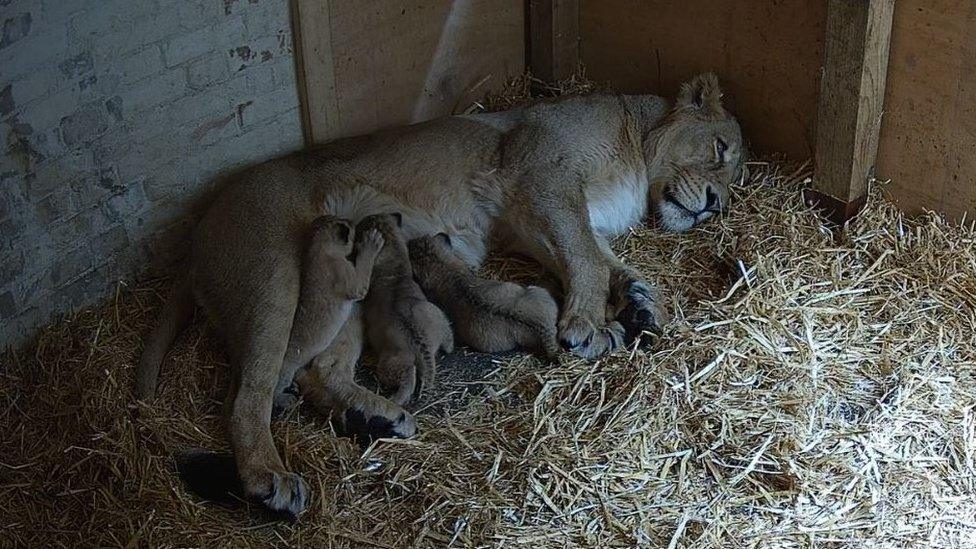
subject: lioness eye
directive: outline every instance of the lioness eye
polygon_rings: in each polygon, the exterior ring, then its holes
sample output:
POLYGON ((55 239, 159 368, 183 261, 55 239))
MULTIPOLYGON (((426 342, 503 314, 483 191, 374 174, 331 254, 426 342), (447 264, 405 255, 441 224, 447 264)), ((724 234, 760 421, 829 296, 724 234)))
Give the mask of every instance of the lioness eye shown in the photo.
POLYGON ((728 148, 727 144, 720 137, 716 137, 715 144, 714 144, 716 156, 718 162, 724 162, 724 155, 728 148))

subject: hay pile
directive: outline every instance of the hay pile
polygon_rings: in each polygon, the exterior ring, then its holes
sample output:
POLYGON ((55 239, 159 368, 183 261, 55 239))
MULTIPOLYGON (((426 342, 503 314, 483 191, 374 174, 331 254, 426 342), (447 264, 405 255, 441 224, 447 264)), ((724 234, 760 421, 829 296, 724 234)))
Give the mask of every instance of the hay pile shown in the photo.
POLYGON ((160 284, 121 289, 113 302, 47 328, 32 351, 7 359, 0 380, 0 545, 155 545, 466 546, 481 545, 698 547, 703 546, 971 546, 976 543, 976 250, 976 228, 955 226, 934 215, 908 220, 875 191, 864 213, 836 237, 800 200, 808 170, 755 163, 751 182, 734 190, 735 204, 730 215, 680 236, 639 229, 615 244, 621 255, 671 294, 676 319, 656 346, 589 363, 569 358, 552 367, 522 356, 493 362, 476 392, 469 382, 445 381, 434 401, 453 399, 453 406, 428 406, 420 414, 422 433, 414 440, 379 443, 365 451, 331 435, 327 423, 304 409, 274 425, 276 440, 289 466, 303 475, 314 491, 313 503, 298 524, 265 523, 255 514, 213 507, 187 494, 172 471, 171 453, 185 447, 226 448, 217 417, 226 364, 218 346, 200 321, 183 335, 164 367, 161 396, 153 408, 132 409, 128 389, 141 340, 159 309, 160 284))

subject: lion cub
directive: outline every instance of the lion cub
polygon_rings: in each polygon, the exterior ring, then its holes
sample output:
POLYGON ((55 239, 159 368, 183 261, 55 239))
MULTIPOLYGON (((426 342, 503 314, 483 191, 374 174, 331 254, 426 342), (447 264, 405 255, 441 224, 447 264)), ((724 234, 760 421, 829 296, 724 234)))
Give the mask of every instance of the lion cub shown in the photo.
POLYGON ((296 397, 287 392, 297 371, 331 345, 337 334, 349 317, 355 302, 362 300, 367 294, 376 258, 384 246, 384 239, 378 230, 359 231, 355 236, 349 222, 330 216, 320 216, 313 221, 304 257, 299 299, 286 354, 275 395, 275 409, 287 408, 296 397), (355 262, 349 260, 355 249, 355 262))
POLYGON ((432 301, 447 311, 455 327, 459 341, 481 352, 505 352, 519 347, 541 352, 548 359, 553 360, 559 351, 556 333, 558 307, 551 295, 543 288, 480 278, 456 255, 446 233, 411 240, 408 246, 410 258, 417 281, 432 301))
POLYGON ((453 351, 453 337, 450 324, 441 309, 429 302, 413 278, 406 245, 400 232, 401 214, 381 214, 367 217, 357 225, 357 231, 377 230, 384 238, 385 244, 376 262, 367 296, 364 302, 364 311, 367 339, 376 357, 376 377, 382 384, 397 388, 390 400, 402 405, 421 393, 425 385, 433 383, 436 369, 435 356, 439 350, 449 353, 453 351))

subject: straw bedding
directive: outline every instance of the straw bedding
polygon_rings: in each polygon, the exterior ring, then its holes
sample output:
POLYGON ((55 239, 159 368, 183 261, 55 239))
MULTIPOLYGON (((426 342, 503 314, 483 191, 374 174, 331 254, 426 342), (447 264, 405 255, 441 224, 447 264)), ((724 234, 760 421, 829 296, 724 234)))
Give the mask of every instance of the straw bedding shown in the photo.
MULTIPOLYGON (((227 448, 218 417, 227 366, 219 346, 201 320, 187 330, 165 363, 160 396, 152 407, 133 407, 128 390, 142 339, 158 312, 163 283, 124 288, 104 307, 83 311, 47 328, 28 352, 5 357, 0 384, 0 545, 158 545, 469 546, 480 545, 697 547, 702 546, 973 546, 976 542, 976 344, 976 229, 949 223, 934 214, 908 220, 875 189, 865 211, 844 231, 830 231, 799 197, 811 174, 802 166, 757 162, 750 182, 735 188, 731 214, 682 235, 664 234, 652 226, 636 230, 614 244, 622 257, 668 291, 675 320, 649 349, 623 352, 592 363, 566 357, 556 366, 518 355, 498 358, 462 375, 445 366, 440 384, 419 410, 422 433, 413 440, 378 443, 365 451, 333 436, 327 423, 303 407, 272 426, 286 463, 310 482, 314 502, 296 525, 266 522, 258 513, 218 508, 187 493, 173 473, 172 454, 183 447, 227 448)), ((499 260, 492 264, 494 274, 526 276, 526 264, 499 260)))

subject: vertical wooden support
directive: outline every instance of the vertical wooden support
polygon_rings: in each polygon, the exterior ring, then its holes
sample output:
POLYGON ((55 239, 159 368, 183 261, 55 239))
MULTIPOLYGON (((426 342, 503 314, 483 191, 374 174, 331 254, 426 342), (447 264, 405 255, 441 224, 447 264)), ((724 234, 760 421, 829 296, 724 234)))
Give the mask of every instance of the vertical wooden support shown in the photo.
POLYGON ((291 7, 293 38, 305 144, 309 146, 334 138, 339 127, 339 110, 333 54, 331 16, 331 0, 292 0, 291 7))
POLYGON ((528 41, 530 70, 534 77, 547 82, 557 81, 571 76, 577 69, 579 62, 579 0, 529 0, 529 32, 528 41))
POLYGON ((828 0, 825 45, 825 57, 819 102, 814 187, 807 195, 808 204, 819 206, 832 221, 842 224, 856 214, 866 199, 868 179, 873 172, 877 151, 885 86, 894 0, 828 0))

